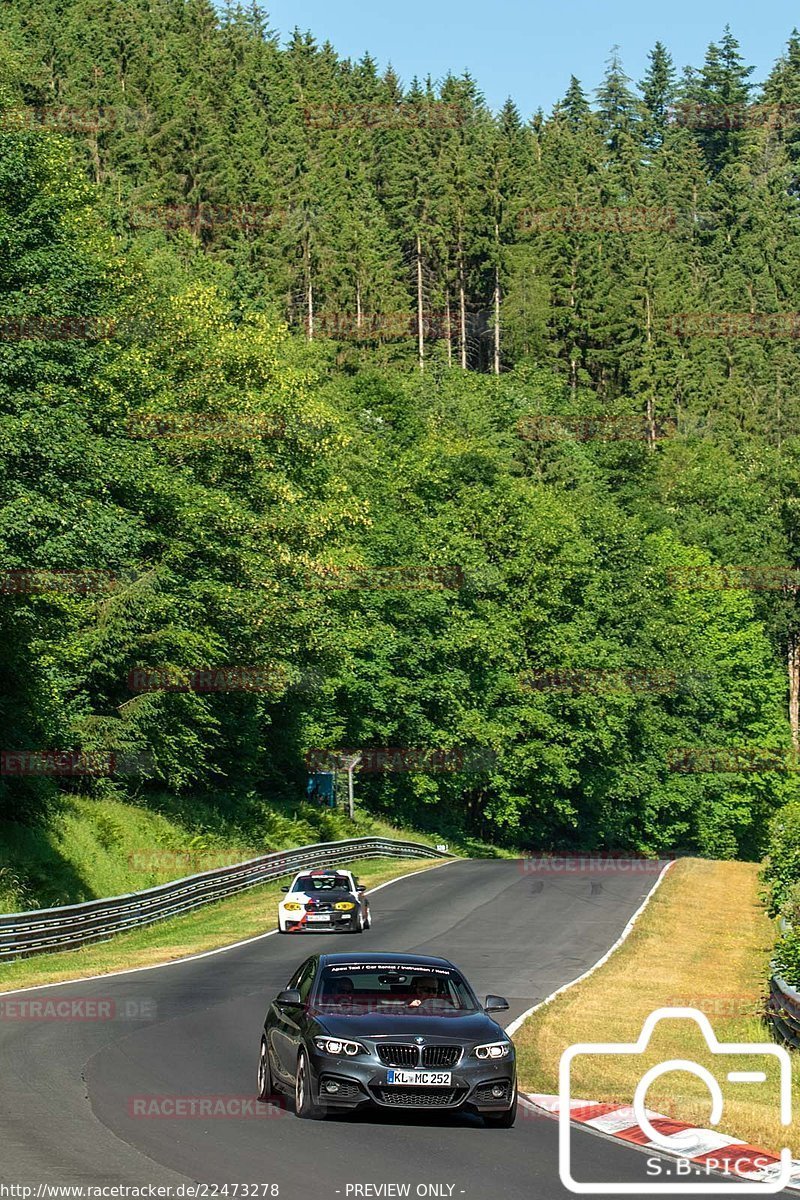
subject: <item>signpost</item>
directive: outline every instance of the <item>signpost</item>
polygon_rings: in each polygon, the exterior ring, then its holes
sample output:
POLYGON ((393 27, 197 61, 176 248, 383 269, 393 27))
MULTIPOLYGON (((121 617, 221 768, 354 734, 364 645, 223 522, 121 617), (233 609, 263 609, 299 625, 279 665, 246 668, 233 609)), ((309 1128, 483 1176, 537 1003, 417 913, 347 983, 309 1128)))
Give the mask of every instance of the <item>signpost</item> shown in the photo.
POLYGON ((348 810, 350 819, 354 821, 354 787, 353 774, 354 768, 361 762, 362 756, 360 753, 342 758, 342 764, 348 772, 348 810))

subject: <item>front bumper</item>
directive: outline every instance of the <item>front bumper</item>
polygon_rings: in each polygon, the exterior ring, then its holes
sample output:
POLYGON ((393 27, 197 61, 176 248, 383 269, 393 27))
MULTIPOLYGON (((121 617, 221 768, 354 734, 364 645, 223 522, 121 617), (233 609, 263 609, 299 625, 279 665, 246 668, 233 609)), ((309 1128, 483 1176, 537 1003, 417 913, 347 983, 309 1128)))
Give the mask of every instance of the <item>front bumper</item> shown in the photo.
POLYGON ((322 914, 329 918, 325 921, 308 921, 308 913, 287 913, 279 912, 279 920, 287 931, 302 933, 307 932, 316 933, 328 931, 348 931, 357 926, 358 910, 355 909, 347 912, 334 911, 330 913, 322 914))
POLYGON ((465 1056, 451 1072, 451 1085, 442 1088, 423 1086, 390 1085, 387 1081, 388 1068, 375 1057, 364 1055, 356 1057, 334 1056, 315 1051, 310 1054, 316 1099, 321 1105, 343 1109, 352 1109, 369 1104, 384 1108, 467 1110, 479 1113, 495 1113, 507 1111, 513 1102, 516 1071, 514 1059, 493 1062, 465 1056), (335 1092, 328 1089, 330 1082, 337 1085, 335 1092), (501 1089, 501 1095, 494 1095, 495 1089, 501 1089))

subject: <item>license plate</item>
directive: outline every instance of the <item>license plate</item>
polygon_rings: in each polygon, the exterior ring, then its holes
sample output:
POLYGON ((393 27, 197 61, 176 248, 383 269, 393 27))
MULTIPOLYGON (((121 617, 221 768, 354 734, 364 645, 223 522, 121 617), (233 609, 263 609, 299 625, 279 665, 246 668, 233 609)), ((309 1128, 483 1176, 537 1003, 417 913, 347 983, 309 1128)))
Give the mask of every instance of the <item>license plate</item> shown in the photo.
POLYGON ((326 914, 309 914, 306 919, 310 922, 327 922, 330 920, 330 916, 326 914))
POLYGON ((451 1084, 452 1072, 436 1072, 389 1070, 387 1074, 387 1084, 414 1086, 447 1086, 451 1084))

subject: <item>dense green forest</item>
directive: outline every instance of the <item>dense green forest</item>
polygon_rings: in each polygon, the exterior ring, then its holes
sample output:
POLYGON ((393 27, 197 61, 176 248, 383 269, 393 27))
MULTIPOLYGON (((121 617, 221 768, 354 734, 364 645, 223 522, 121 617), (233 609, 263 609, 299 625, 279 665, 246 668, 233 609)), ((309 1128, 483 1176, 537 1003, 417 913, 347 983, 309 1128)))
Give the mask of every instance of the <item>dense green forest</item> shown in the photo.
POLYGON ((405 83, 367 57, 354 63, 299 31, 282 48, 263 10, 196 0, 6 0, 0 18, 0 573, 0 725, 5 750, 57 748, 131 756, 148 769, 111 778, 0 776, 0 820, 36 822, 63 790, 117 791, 146 802, 151 789, 285 798, 302 794, 314 750, 400 748, 418 769, 361 771, 358 798, 390 819, 522 846, 758 856, 775 809, 798 793, 797 774, 777 760, 796 743, 800 644, 795 575, 771 586, 686 586, 714 566, 800 566, 800 363, 791 316, 800 310, 800 35, 794 32, 767 80, 758 87, 729 29, 696 69, 678 70, 660 43, 641 84, 628 80, 616 50, 595 98, 575 78, 552 113, 491 112, 470 76, 405 83), (690 769, 683 748, 760 747, 775 769, 690 769), (259 672, 257 688, 150 688, 148 670, 180 679, 218 667, 259 672), (91 586, 54 573, 48 586, 16 586, 20 572, 84 573, 91 586))

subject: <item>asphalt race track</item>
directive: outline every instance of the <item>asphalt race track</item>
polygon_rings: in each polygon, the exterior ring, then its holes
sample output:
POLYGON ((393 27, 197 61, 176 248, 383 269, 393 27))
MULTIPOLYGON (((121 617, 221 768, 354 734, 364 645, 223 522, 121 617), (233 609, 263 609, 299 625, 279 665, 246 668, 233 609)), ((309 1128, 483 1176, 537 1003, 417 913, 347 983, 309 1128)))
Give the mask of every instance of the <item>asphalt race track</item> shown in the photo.
MULTIPOLYGON (((290 1110, 253 1105, 258 1045, 265 1008, 302 959, 317 949, 403 951, 444 955, 461 967, 481 997, 491 991, 509 997, 508 1021, 595 963, 615 941, 656 880, 655 870, 558 873, 531 870, 514 861, 459 861, 409 877, 374 893, 372 930, 357 938, 332 935, 274 936, 175 965, 19 994, 15 1000, 98 1000, 104 1019, 31 1019, 6 1006, 0 1026, 0 1183, 181 1185, 188 1182, 276 1184, 282 1200, 315 1200, 403 1194, 372 1189, 354 1191, 352 1185, 411 1184, 409 1195, 418 1195, 418 1185, 439 1185, 427 1194, 467 1200, 558 1200, 569 1195, 557 1176, 557 1123, 521 1108, 515 1129, 485 1129, 479 1119, 430 1113, 373 1112, 318 1122, 299 1121, 290 1110), (134 1115, 134 1100, 155 1098, 164 1113, 175 1098, 225 1098, 226 1112, 244 1103, 245 1115, 180 1117, 134 1115)), ((648 1183, 646 1154, 580 1130, 574 1130, 574 1173, 579 1180, 648 1183)), ((265 930, 273 927, 275 914, 265 912, 265 930)), ((702 1196, 702 1183, 682 1195, 702 1196)))

